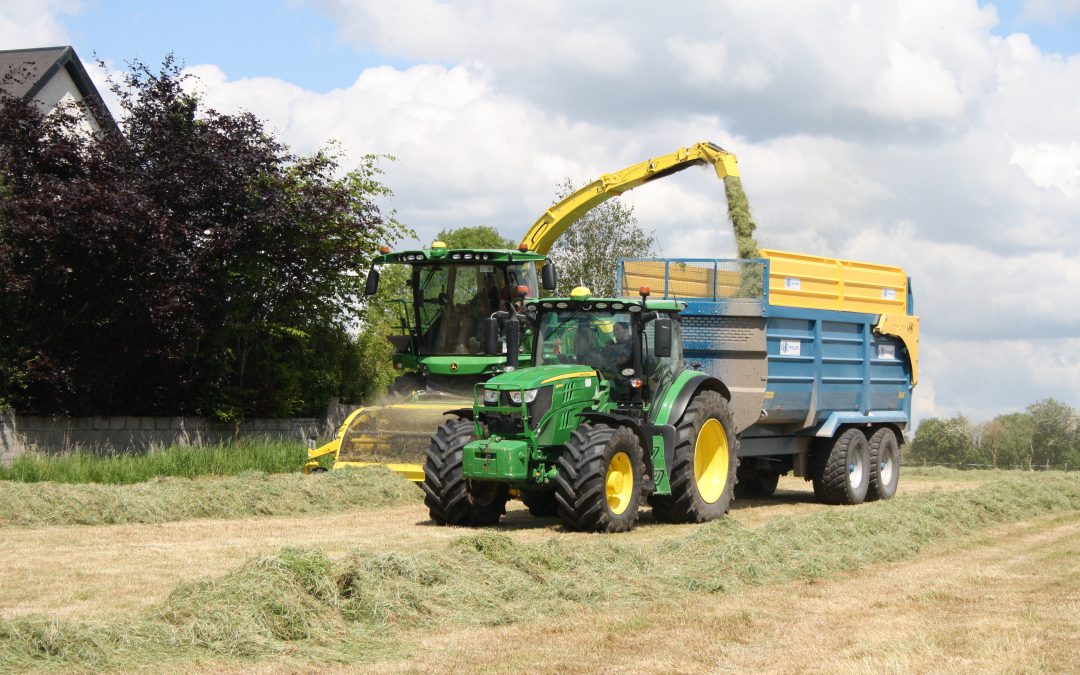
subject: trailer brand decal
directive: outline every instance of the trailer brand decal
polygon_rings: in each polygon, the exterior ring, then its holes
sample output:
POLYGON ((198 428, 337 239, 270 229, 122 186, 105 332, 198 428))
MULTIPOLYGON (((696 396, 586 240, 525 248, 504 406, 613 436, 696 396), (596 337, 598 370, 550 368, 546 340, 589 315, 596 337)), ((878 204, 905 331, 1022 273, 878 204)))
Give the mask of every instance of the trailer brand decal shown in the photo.
POLYGON ((882 299, 887 300, 896 300, 896 293, 895 289, 889 288, 882 288, 882 299))
POLYGON ((781 340, 780 345, 780 355, 785 356, 797 356, 801 355, 801 342, 798 340, 781 340))
POLYGON ((801 290, 801 280, 798 278, 785 277, 785 290, 801 290))
POLYGON ((887 359, 896 360, 896 349, 895 345, 887 344, 878 344, 878 359, 887 359))

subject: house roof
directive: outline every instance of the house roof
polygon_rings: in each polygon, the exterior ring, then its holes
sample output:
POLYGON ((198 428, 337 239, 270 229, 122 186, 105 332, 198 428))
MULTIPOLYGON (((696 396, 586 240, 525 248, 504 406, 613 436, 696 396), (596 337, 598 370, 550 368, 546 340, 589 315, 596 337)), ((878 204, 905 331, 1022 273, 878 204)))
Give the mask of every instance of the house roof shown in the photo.
POLYGON ((24 98, 34 98, 56 73, 65 68, 83 98, 92 104, 91 110, 101 127, 108 126, 116 130, 116 123, 77 55, 71 46, 52 47, 14 50, 0 50, 0 78, 13 70, 26 69, 28 76, 24 81, 0 81, 0 88, 6 89, 10 94, 24 98))

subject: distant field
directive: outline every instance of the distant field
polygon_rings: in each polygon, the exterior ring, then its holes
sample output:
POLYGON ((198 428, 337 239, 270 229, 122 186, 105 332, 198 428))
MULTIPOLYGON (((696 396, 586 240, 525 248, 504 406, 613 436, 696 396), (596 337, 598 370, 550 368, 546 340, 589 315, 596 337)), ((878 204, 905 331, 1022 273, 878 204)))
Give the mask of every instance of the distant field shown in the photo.
POLYGON ((163 525, 0 528, 0 565, 6 576, 0 592, 0 668, 159 670, 358 668, 382 670, 735 670, 899 671, 940 669, 1074 671, 1080 666, 1080 642, 1072 617, 1079 613, 1080 474, 995 474, 972 482, 964 471, 904 476, 897 499, 853 507, 821 507, 801 480, 785 479, 776 499, 740 503, 728 518, 702 526, 662 526, 647 518, 628 536, 600 536, 563 532, 553 519, 534 519, 516 509, 500 529, 479 531, 432 527, 419 503, 309 515, 185 521, 163 525), (1040 601, 1053 588, 1055 604, 1040 601), (257 556, 237 568, 237 557, 257 556), (774 661, 781 644, 785 662, 774 661))

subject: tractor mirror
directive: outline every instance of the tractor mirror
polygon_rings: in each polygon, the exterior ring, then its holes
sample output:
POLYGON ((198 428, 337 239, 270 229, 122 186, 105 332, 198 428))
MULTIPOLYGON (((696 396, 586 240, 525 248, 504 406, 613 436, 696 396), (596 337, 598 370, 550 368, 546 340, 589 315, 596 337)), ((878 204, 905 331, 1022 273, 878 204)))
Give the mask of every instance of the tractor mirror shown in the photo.
POLYGON ((380 273, 377 269, 372 268, 369 273, 366 281, 365 294, 367 296, 371 296, 375 295, 378 289, 380 273))
POLYGON ((510 369, 517 369, 519 362, 520 338, 520 323, 516 320, 509 320, 506 325, 506 345, 507 367, 510 369))
POLYGON ((672 320, 669 318, 656 318, 654 325, 654 352, 656 357, 661 358, 667 358, 671 356, 672 350, 672 320))
POLYGON ((542 285, 545 290, 552 291, 556 290, 557 286, 557 278, 556 269, 553 263, 549 261, 544 264, 541 270, 542 285))
POLYGON ((483 351, 489 355, 500 355, 502 350, 499 338, 499 322, 497 318, 492 317, 482 319, 483 351))

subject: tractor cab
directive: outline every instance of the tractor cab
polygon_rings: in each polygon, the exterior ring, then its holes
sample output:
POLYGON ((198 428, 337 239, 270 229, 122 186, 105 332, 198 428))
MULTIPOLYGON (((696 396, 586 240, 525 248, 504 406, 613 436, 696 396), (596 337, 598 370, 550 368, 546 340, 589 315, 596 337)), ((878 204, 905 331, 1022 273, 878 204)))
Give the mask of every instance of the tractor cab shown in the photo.
POLYGON ((537 366, 573 364, 590 366, 608 383, 610 398, 618 409, 646 408, 672 380, 683 364, 678 316, 680 306, 674 301, 647 302, 647 290, 640 300, 627 299, 593 298, 587 288, 578 287, 568 299, 534 301, 525 309, 535 332, 533 364, 537 366))

